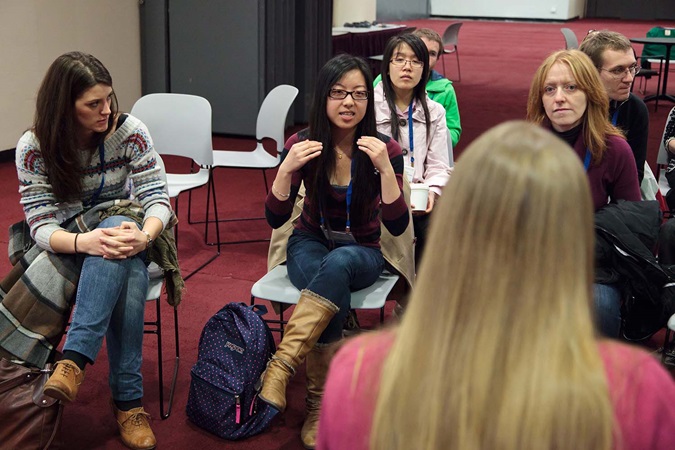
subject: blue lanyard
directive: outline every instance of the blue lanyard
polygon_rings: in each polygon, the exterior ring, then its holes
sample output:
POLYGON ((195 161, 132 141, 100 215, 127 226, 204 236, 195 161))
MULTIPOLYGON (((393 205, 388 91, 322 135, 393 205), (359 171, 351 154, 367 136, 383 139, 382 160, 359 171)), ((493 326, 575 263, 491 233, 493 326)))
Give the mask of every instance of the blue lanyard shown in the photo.
POLYGON ((352 159, 350 171, 351 176, 350 177, 350 181, 347 189, 346 198, 346 222, 345 231, 350 233, 350 211, 352 196, 353 186, 354 164, 354 159, 352 159))
POLYGON ((619 112, 618 107, 613 114, 612 119, 611 121, 612 125, 616 126, 617 125, 618 113, 619 112))
POLYGON ((104 142, 102 141, 99 145, 100 166, 101 174, 101 182, 98 189, 94 194, 91 199, 85 206, 94 206, 100 195, 102 191, 104 185, 105 179, 105 171, 104 142))
POLYGON ((411 101, 408 110, 408 117, 409 139, 409 146, 411 166, 414 167, 414 152, 413 154, 414 147, 413 124, 413 117, 412 119, 413 111, 413 101, 411 101))
MULTIPOLYGON (((347 188, 346 197, 346 222, 345 231, 349 233, 350 231, 350 212, 351 204, 353 189, 353 182, 355 163, 354 159, 352 159, 350 169, 350 180, 349 184, 347 188)), ((325 221, 322 213, 320 213, 320 224, 323 228, 325 221)))
MULTIPOLYGON (((591 153, 589 148, 587 147, 585 156, 584 161, 584 167, 587 173, 590 166, 591 158, 591 153)), ((612 125, 616 126, 618 115, 618 108, 613 114, 611 121, 612 125)))
POLYGON ((585 156, 584 161, 584 167, 586 172, 588 172, 591 160, 591 153, 589 148, 587 147, 585 156))

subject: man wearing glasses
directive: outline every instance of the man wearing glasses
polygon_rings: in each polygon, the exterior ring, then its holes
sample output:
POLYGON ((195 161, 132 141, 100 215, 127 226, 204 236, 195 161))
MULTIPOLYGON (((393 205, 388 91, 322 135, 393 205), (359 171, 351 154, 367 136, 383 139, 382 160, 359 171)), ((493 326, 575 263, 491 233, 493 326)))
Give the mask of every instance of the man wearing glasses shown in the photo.
POLYGON ((634 51, 629 40, 622 34, 606 30, 596 31, 592 30, 581 43, 579 49, 588 55, 599 72, 600 77, 610 98, 609 118, 612 123, 623 131, 635 157, 638 174, 639 182, 642 183, 646 158, 649 123, 649 117, 647 107, 641 99, 630 92, 635 75, 639 72, 640 67, 637 63, 634 51))

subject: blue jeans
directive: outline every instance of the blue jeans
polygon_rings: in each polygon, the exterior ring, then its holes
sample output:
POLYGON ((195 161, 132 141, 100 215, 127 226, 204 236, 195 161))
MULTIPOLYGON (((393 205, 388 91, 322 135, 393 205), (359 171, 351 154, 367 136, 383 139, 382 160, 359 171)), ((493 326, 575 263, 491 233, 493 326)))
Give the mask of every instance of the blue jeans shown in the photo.
POLYGON ((345 245, 329 250, 327 240, 306 232, 295 230, 288 241, 287 252, 287 266, 289 278, 295 287, 301 290, 307 289, 331 301, 339 308, 339 312, 333 317, 319 339, 319 343, 330 343, 341 339, 344 320, 350 308, 351 292, 370 286, 377 280, 384 267, 384 259, 380 250, 359 245, 345 245))
MULTIPOLYGON (((129 401, 142 398, 143 392, 141 369, 145 303, 148 286, 148 277, 144 251, 129 259, 111 260, 96 256, 89 255, 85 257, 80 275, 71 324, 63 350, 75 351, 94 361, 102 345, 103 336, 106 336, 109 364, 109 382, 113 399, 120 401, 129 401)), ((132 220, 122 216, 113 216, 102 221, 97 228, 108 228, 118 226, 121 222, 132 220)))
POLYGON ((593 289, 596 321, 599 331, 605 336, 611 338, 618 338, 620 334, 621 324, 621 291, 616 284, 605 284, 593 283, 593 289))

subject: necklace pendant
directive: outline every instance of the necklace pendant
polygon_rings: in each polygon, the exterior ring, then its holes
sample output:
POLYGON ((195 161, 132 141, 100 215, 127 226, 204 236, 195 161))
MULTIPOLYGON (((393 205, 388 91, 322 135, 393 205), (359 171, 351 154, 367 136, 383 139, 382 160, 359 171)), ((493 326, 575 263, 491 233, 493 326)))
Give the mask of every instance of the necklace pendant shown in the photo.
POLYGON ((338 152, 337 154, 338 158, 338 159, 342 159, 342 154, 338 152))

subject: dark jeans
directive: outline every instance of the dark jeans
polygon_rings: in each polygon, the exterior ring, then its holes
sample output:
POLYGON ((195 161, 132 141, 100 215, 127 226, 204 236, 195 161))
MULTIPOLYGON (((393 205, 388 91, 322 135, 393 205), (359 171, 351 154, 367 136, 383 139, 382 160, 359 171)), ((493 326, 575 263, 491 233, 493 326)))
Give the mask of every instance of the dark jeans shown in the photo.
POLYGON ((366 247, 359 245, 345 245, 330 250, 326 239, 309 233, 295 230, 288 241, 287 252, 287 266, 289 278, 295 287, 301 290, 307 289, 333 302, 339 309, 319 338, 319 343, 330 343, 341 339, 344 320, 350 308, 351 292, 370 286, 377 280, 384 267, 384 259, 380 249, 366 247))
POLYGON ((595 312, 597 326, 602 335, 611 338, 619 338, 621 327, 621 289, 615 284, 604 284, 594 283, 593 288, 595 312))
MULTIPOLYGON (((131 258, 125 259, 104 259, 103 257, 90 255, 85 256, 80 276, 70 329, 67 334, 64 351, 75 351, 85 356, 91 361, 95 361, 105 335, 106 339, 109 364, 109 383, 114 400, 123 401, 135 400, 143 397, 143 387, 141 370, 144 318, 146 295, 149 283, 144 251, 131 258)), ((118 226, 124 221, 133 221, 124 216, 113 216, 103 220, 97 228, 106 228, 118 226)))

